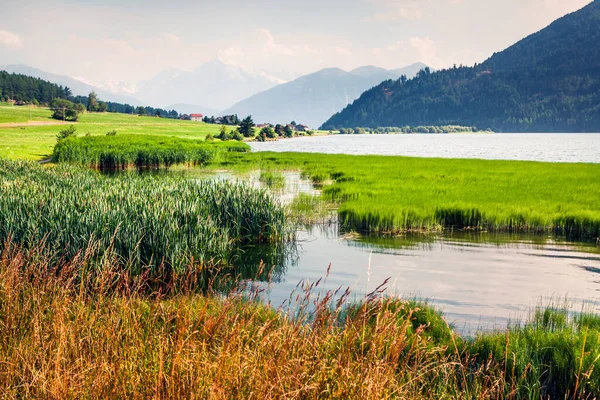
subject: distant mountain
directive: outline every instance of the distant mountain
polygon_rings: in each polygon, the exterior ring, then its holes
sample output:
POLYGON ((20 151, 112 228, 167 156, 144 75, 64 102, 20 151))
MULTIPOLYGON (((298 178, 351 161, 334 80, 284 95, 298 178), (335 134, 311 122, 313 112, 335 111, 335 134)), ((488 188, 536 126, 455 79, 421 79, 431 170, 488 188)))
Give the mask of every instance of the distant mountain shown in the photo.
POLYGON ((255 122, 288 123, 293 120, 307 125, 312 128, 318 128, 328 117, 359 97, 364 91, 386 80, 399 78, 400 74, 407 73, 412 77, 416 72, 409 70, 399 69, 400 73, 372 66, 364 66, 348 72, 337 68, 329 68, 301 77, 290 82, 279 85, 250 97, 236 104, 222 114, 252 115, 255 122))
POLYGON ((94 86, 82 81, 69 76, 52 74, 33 67, 18 64, 12 65, 0 66, 0 71, 3 70, 12 73, 21 74, 45 80, 54 83, 58 85, 67 86, 71 89, 74 95, 86 96, 92 91, 96 92, 101 100, 133 105, 147 105, 139 99, 129 96, 113 93, 94 86))
POLYGON ((400 68, 392 70, 390 71, 394 73, 399 77, 402 75, 406 75, 408 79, 415 77, 419 71, 420 71, 428 67, 427 65, 421 62, 418 62, 402 68, 400 68))
POLYGON ((282 81, 264 72, 253 73, 236 66, 226 64, 217 59, 200 66, 191 72, 175 70, 171 70, 162 72, 154 78, 139 84, 135 95, 148 103, 164 105, 177 103, 182 104, 195 104, 215 110, 224 109, 241 100, 254 94, 278 85, 282 81))
POLYGON ((438 125, 459 125, 491 128, 497 131, 530 132, 600 132, 600 0, 596 0, 580 10, 556 21, 546 28, 522 40, 508 49, 494 55, 481 64, 470 67, 454 68, 437 72, 423 71, 413 80, 405 81, 385 82, 366 92, 351 105, 332 117, 324 124, 323 128, 438 125))

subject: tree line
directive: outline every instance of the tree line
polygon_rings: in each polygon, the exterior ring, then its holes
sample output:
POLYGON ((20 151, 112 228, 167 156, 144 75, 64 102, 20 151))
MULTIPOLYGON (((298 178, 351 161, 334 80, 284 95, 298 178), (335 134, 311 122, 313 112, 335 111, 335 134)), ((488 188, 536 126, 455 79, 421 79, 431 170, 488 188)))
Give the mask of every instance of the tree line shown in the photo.
POLYGON ((180 118, 179 113, 175 110, 167 110, 160 108, 148 107, 102 101, 94 91, 87 96, 74 96, 71 89, 65 86, 55 84, 41 79, 19 74, 9 73, 5 71, 0 71, 0 101, 4 102, 13 101, 17 104, 28 104, 49 106, 53 111, 53 118, 68 121, 77 121, 79 114, 85 111, 90 112, 107 112, 155 116, 165 118, 180 118))
POLYGON ((21 102, 35 104, 48 104, 54 99, 58 98, 67 99, 72 96, 72 92, 70 88, 55 84, 50 82, 20 74, 11 74, 5 71, 0 71, 0 100, 6 102, 12 100, 16 102, 21 102))

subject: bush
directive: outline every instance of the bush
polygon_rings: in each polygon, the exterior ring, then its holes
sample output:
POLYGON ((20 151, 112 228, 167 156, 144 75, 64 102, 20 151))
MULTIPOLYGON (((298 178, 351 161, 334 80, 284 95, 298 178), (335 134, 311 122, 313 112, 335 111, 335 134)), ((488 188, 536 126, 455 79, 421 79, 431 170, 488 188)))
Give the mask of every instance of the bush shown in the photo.
POLYGON ((106 136, 115 136, 117 133, 117 131, 113 129, 114 130, 112 130, 108 132, 107 132, 106 136))
POLYGON ((70 125, 69 128, 62 130, 61 130, 57 136, 57 139, 60 140, 76 136, 76 128, 74 125, 70 125))
POLYGON ((238 141, 242 141, 244 140, 244 136, 237 130, 233 132, 232 139, 238 141))

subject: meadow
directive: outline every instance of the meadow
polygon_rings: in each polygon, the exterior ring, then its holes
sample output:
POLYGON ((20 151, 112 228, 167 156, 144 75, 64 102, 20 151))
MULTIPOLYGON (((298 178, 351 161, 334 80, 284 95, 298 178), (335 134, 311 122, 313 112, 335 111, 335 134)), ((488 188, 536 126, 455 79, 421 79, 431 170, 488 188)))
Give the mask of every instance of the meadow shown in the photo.
POLYGON ((316 184, 324 184, 322 194, 324 200, 338 204, 339 221, 347 228, 363 232, 394 234, 409 231, 437 231, 445 229, 480 230, 551 234, 574 239, 594 239, 600 236, 600 164, 579 164, 476 160, 415 158, 391 156, 361 156, 266 152, 268 153, 227 154, 227 159, 214 164, 214 168, 227 168, 240 171, 258 169, 269 171, 296 169, 301 171, 316 184))
POLYGON ((277 310, 257 300, 260 292, 233 292, 228 296, 201 295, 189 290, 186 276, 179 277, 177 294, 147 293, 144 288, 153 286, 155 278, 141 276, 134 280, 108 262, 101 265, 96 275, 82 279, 79 271, 93 262, 87 253, 57 264, 48 259, 40 247, 27 250, 5 241, 0 256, 0 377, 1 397, 65 399, 92 398, 298 398, 337 398, 360 399, 399 398, 423 399, 458 398, 496 399, 549 398, 588 399, 600 397, 600 317, 584 314, 568 314, 564 309, 542 309, 534 314, 530 323, 466 340, 456 335, 440 316, 425 304, 384 297, 379 288, 361 301, 348 303, 349 290, 314 294, 320 283, 300 285, 287 304, 277 310))
MULTIPOLYGON (((62 139, 55 151, 57 165, 0 159, 0 397, 15 398, 441 398, 516 399, 562 398, 583 399, 600 398, 600 316, 556 307, 534 309, 529 320, 509 326, 505 332, 481 333, 471 338, 460 338, 436 310, 424 303, 386 298, 383 285, 361 299, 344 288, 324 293, 319 282, 302 282, 283 306, 262 303, 262 286, 246 281, 279 280, 282 272, 272 269, 300 220, 327 216, 336 204, 340 222, 348 229, 385 234, 448 229, 542 233, 589 239, 600 236, 599 165, 281 153, 246 153, 246 144, 200 142, 216 125, 114 114, 85 114, 76 126, 80 137, 62 139), (320 201, 308 195, 299 196, 291 203, 292 215, 266 192, 242 184, 188 179, 175 174, 149 175, 126 173, 108 176, 75 164, 97 165, 106 151, 118 165, 135 164, 142 149, 148 150, 147 164, 195 163, 195 148, 219 148, 218 157, 203 158, 204 170, 227 169, 236 171, 261 170, 259 181, 276 190, 284 184, 281 170, 298 170, 323 189, 320 201)), ((0 156, 41 159, 51 155, 61 125, 0 127, 0 156)), ((30 120, 16 108, 9 122, 30 120)), ((41 108, 36 118, 45 121, 41 108)), ((0 107, 1 116, 11 107, 0 107)))
POLYGON ((59 140, 53 151, 52 161, 58 163, 64 162, 73 163, 100 169, 124 169, 134 166, 139 168, 144 167, 168 167, 177 164, 199 165, 215 161, 222 152, 247 152, 251 150, 247 144, 235 141, 221 142, 213 141, 209 142, 171 137, 166 137, 146 135, 110 135, 106 136, 69 137, 59 140))
POLYGON ((285 210, 265 192, 241 184, 209 181, 196 182, 175 176, 143 176, 136 174, 122 174, 110 177, 88 169, 64 165, 48 167, 25 161, 0 160, 0 178, 2 185, 0 196, 0 241, 10 240, 26 249, 34 248, 43 242, 52 259, 71 258, 79 254, 88 254, 94 258, 101 258, 107 253, 115 254, 115 265, 134 275, 144 272, 154 274, 158 269, 175 273, 206 269, 219 266, 230 267, 234 263, 239 245, 283 242, 289 235, 288 224, 285 219, 285 210))
MULTIPOLYGON (((27 159, 38 160, 50 157, 56 142, 56 137, 60 130, 66 128, 60 122, 51 118, 51 110, 44 108, 11 106, 3 102, 0 106, 0 157, 15 159, 27 159), (50 125, 28 125, 31 110, 32 122, 50 125)), ((104 136, 111 131, 116 131, 118 135, 151 135, 200 140, 204 140, 208 134, 215 136, 219 134, 220 126, 197 122, 142 116, 113 113, 85 113, 80 115, 79 121, 72 124, 77 128, 78 135, 104 136)))

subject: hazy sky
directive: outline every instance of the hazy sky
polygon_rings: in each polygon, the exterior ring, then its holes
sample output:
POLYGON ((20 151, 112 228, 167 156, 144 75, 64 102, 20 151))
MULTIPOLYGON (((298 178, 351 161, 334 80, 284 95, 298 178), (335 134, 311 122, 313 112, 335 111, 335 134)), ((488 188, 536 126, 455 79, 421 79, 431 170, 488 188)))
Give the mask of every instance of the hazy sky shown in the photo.
POLYGON ((374 65, 394 69, 420 60, 436 68, 459 64, 481 62, 494 52, 502 50, 525 36, 543 28, 557 18, 585 6, 590 0, 237 0, 198 1, 116 0, 0 0, 0 64, 22 63, 56 73, 82 77, 95 81, 136 81, 148 79, 166 68, 192 69, 216 57, 252 69, 268 70, 278 75, 298 75, 326 67, 352 68, 363 65, 374 65))

